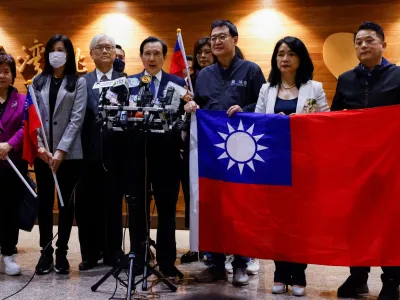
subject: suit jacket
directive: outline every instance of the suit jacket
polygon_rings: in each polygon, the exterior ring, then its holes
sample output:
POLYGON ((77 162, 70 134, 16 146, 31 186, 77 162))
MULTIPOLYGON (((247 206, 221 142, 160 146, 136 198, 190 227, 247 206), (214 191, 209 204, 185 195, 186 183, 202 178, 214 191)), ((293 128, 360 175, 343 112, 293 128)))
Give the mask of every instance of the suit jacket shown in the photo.
MULTIPOLYGON (((172 82, 181 86, 184 87, 186 84, 185 80, 182 78, 162 71, 162 76, 156 99, 164 96, 163 94, 168 82, 172 82)), ((130 78, 136 78, 139 80, 145 73, 144 69, 141 73, 135 74, 127 77, 130 78)), ((130 88, 130 95, 137 95, 139 91, 138 85, 137 87, 130 88)))
MULTIPOLYGON (((63 79, 57 97, 53 117, 53 151, 60 150, 67 152, 64 159, 83 159, 81 139, 81 131, 85 113, 87 93, 86 84, 86 80, 82 77, 77 80, 74 92, 68 92, 65 88, 67 82, 66 78, 63 79)), ((40 91, 35 91, 46 137, 48 142, 50 142, 49 133, 49 122, 50 118, 49 113, 49 94, 51 77, 49 77, 40 91)), ((39 147, 44 147, 44 143, 40 132, 39 131, 38 141, 39 147)))
MULTIPOLYGON (((101 159, 102 139, 101 135, 101 131, 102 121, 98 118, 99 109, 98 111, 99 100, 100 94, 99 89, 93 89, 93 85, 98 81, 97 78, 96 70, 93 71, 82 76, 86 79, 87 95, 87 106, 82 132, 82 141, 84 156, 85 160, 93 161, 97 161, 101 159)), ((114 70, 112 73, 112 80, 119 78, 122 75, 114 70)))
MULTIPOLYGON (((309 80, 307 83, 302 85, 299 90, 298 100, 296 109, 296 113, 303 114, 301 113, 324 112, 330 110, 327 101, 325 93, 322 86, 322 83, 317 81, 309 80)), ((276 100, 278 93, 278 86, 271 87, 269 83, 265 83, 262 87, 260 91, 258 100, 256 106, 255 112, 262 113, 270 114, 274 114, 275 110, 275 106, 276 100)))
MULTIPOLYGON (((0 143, 8 142, 13 148, 9 154, 10 159, 18 166, 25 164, 27 163, 22 160, 22 153, 23 135, 24 131, 23 129, 24 111, 26 99, 26 96, 18 93, 18 92, 15 88, 11 88, 13 89, 11 93, 8 101, 3 115, 0 121, 0 143)), ((11 167, 7 161, 0 161, 0 168, 11 167)))

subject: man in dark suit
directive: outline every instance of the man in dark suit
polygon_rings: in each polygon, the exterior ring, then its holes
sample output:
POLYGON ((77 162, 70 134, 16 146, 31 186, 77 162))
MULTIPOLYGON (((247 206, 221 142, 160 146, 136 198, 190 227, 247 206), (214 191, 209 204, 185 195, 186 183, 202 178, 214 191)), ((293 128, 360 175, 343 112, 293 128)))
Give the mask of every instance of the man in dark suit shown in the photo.
MULTIPOLYGON (((176 257, 175 226, 176 206, 179 190, 179 177, 178 168, 180 156, 179 145, 180 134, 175 132, 161 133, 148 133, 147 151, 145 151, 144 132, 137 131, 132 134, 133 138, 130 142, 129 149, 131 160, 129 164, 131 172, 127 174, 127 191, 130 217, 129 222, 131 241, 131 250, 135 252, 139 266, 138 273, 142 272, 145 252, 144 242, 146 238, 146 221, 150 217, 149 206, 150 194, 145 202, 145 161, 147 161, 147 190, 153 190, 158 214, 157 249, 157 261, 161 272, 166 276, 177 276, 177 270, 174 265, 176 257)), ((152 78, 150 86, 154 103, 158 103, 158 99, 163 97, 169 82, 185 87, 184 79, 164 72, 162 68, 167 54, 167 45, 157 37, 149 37, 140 44, 140 56, 145 69, 140 73, 128 77, 139 80, 146 74, 152 78)), ((130 90, 131 99, 136 101, 139 88, 135 87, 130 90)))
POLYGON ((85 75, 87 86, 87 109, 82 131, 82 139, 85 168, 76 193, 76 217, 79 229, 79 236, 81 249, 82 263, 78 266, 81 271, 90 269, 96 266, 104 253, 104 264, 113 265, 122 252, 121 248, 122 242, 122 189, 119 184, 122 175, 120 171, 122 155, 118 155, 119 144, 122 143, 122 135, 114 133, 103 133, 101 129, 101 121, 98 115, 98 108, 102 90, 92 88, 96 82, 112 80, 121 77, 120 73, 113 70, 113 63, 115 59, 115 42, 113 38, 103 34, 94 37, 90 45, 90 53, 96 67, 94 71, 85 75))

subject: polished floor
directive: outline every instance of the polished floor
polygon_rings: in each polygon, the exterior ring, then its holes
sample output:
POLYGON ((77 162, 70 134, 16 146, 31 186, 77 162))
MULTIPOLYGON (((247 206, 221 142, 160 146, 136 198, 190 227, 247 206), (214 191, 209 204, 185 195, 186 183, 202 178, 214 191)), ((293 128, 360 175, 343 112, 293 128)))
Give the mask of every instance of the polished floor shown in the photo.
MULTIPOLYGON (((93 293, 90 287, 106 274, 109 268, 101 267, 85 272, 78 272, 78 266, 80 259, 79 246, 76 227, 73 227, 68 257, 71 265, 71 273, 67 275, 59 275, 52 273, 46 276, 35 276, 29 285, 22 291, 9 299, 49 300, 58 299, 77 299, 81 300, 92 299, 109 299, 116 289, 114 299, 123 299, 127 290, 120 285, 116 285, 116 280, 111 277, 93 293)), ((260 275, 252 276, 248 287, 242 288, 233 287, 230 283, 198 284, 193 281, 193 276, 205 268, 204 263, 199 262, 177 266, 185 275, 185 280, 173 282, 179 287, 176 293, 170 292, 163 283, 158 283, 151 277, 149 286, 153 285, 150 291, 142 293, 140 285, 138 291, 131 299, 189 299, 195 294, 213 291, 226 294, 239 296, 245 299, 299 299, 288 294, 275 296, 271 294, 271 285, 273 278, 274 264, 270 261, 262 261, 260 275)), ((39 257, 38 236, 38 229, 36 225, 32 233, 20 232, 18 263, 22 266, 23 274, 17 277, 11 277, 4 275, 0 275, 0 300, 12 294, 28 283, 34 272, 34 268, 39 257)), ((336 292, 337 287, 345 280, 348 274, 348 268, 342 267, 331 267, 310 265, 307 270, 308 283, 306 296, 300 299, 337 299, 336 292)), ((377 299, 381 287, 380 278, 380 268, 373 268, 369 280, 370 295, 363 299, 377 299)), ((177 231, 177 243, 179 257, 188 250, 189 231, 177 231)), ((155 231, 152 231, 152 236, 155 237, 155 231)), ((130 241, 127 236, 125 241, 130 241)))

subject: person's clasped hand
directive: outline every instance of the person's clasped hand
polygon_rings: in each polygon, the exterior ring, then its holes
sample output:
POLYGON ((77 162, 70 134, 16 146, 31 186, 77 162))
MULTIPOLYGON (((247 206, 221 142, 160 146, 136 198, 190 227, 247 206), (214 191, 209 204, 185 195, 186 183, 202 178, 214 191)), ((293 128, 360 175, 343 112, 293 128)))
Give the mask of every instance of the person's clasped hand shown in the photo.
POLYGON ((0 160, 6 160, 8 153, 11 151, 12 147, 9 143, 5 142, 1 143, 0 144, 0 160))

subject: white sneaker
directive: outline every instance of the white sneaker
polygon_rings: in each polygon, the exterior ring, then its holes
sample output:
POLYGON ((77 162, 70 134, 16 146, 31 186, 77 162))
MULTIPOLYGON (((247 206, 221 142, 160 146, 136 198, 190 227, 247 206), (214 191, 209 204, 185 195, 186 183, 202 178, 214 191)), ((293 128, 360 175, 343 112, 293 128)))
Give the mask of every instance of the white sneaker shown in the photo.
POLYGON ((248 275, 257 275, 259 273, 260 265, 259 260, 257 259, 250 258, 250 260, 247 264, 247 268, 246 270, 248 275))
POLYGON ((15 257, 14 255, 12 256, 3 256, 0 260, 0 273, 6 274, 12 276, 21 274, 21 268, 15 261, 15 257))
POLYGON ((225 265, 225 269, 229 274, 233 274, 233 268, 232 263, 234 259, 234 256, 232 255, 227 255, 226 258, 225 265))

